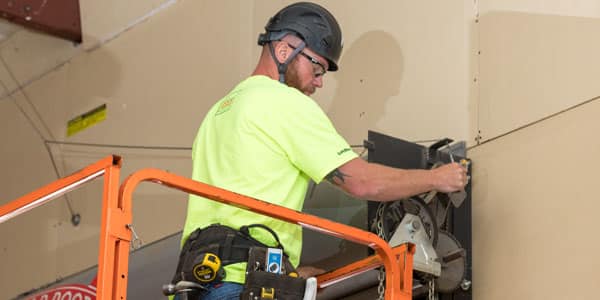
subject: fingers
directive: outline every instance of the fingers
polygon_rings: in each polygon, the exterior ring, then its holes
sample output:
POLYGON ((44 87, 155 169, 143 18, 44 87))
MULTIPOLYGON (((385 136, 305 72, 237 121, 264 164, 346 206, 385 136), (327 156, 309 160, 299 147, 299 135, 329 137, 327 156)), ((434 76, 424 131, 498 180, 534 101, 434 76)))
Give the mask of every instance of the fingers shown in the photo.
POLYGON ((464 188, 468 183, 470 179, 470 176, 467 175, 467 170, 464 166, 460 165, 459 166, 461 169, 461 188, 464 188))
POLYGON ((462 165, 458 163, 450 163, 451 167, 453 172, 454 172, 456 180, 453 184, 451 184, 457 191, 463 189, 468 183, 471 177, 467 175, 467 169, 462 165))
POLYGON ((437 173, 438 177, 439 183, 437 190, 446 193, 459 191, 463 189, 468 183, 470 179, 468 175, 467 170, 465 166, 458 163, 451 163, 442 166, 433 170, 437 173))

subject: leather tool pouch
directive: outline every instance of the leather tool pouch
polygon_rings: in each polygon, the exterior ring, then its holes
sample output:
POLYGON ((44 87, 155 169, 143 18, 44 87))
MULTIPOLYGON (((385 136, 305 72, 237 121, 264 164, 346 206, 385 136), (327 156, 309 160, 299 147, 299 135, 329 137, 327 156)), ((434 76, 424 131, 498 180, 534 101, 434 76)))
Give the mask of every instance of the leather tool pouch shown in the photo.
POLYGON ((269 231, 274 237, 275 241, 278 243, 277 248, 283 249, 275 232, 268 227, 260 224, 254 224, 242 227, 238 230, 219 224, 214 224, 204 228, 199 228, 192 232, 182 247, 176 272, 172 280, 173 285, 182 280, 187 281, 197 282, 193 276, 192 271, 196 258, 204 253, 213 253, 219 257, 222 266, 240 262, 247 262, 249 258, 249 249, 253 247, 257 247, 266 249, 268 246, 252 238, 249 233, 249 229, 255 227, 269 231))
POLYGON ((246 281, 240 299, 246 300, 265 299, 290 300, 303 299, 305 291, 306 279, 299 278, 295 270, 287 258, 283 258, 282 274, 266 272, 266 257, 267 249, 263 247, 251 247, 249 254, 246 276, 246 281), (289 274, 295 275, 296 277, 290 276, 289 274))
POLYGON ((266 299, 289 300, 301 300, 304 298, 305 288, 305 280, 298 277, 293 277, 281 274, 277 274, 263 271, 255 271, 247 274, 246 281, 244 288, 239 298, 245 300, 266 299), (273 296, 265 296, 264 293, 265 290, 273 292, 267 292, 267 294, 273 296))

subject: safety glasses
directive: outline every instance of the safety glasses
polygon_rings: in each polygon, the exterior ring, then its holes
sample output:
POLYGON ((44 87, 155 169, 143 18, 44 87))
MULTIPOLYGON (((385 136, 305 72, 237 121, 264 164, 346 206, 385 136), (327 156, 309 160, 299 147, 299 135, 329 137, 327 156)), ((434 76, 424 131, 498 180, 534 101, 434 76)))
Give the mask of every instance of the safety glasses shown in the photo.
MULTIPOLYGON (((315 78, 317 78, 322 76, 326 74, 326 70, 325 66, 312 56, 308 54, 303 51, 299 52, 299 54, 303 56, 310 61, 313 65, 313 74, 315 78)), ((288 43, 289 47, 295 50, 297 48, 288 43)))

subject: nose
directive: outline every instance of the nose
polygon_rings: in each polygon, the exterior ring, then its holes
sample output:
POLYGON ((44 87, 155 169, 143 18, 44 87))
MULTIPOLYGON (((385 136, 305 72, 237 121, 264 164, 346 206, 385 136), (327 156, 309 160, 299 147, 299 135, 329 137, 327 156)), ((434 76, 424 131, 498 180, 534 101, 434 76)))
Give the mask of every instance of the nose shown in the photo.
POLYGON ((313 78, 313 83, 315 87, 322 88, 323 84, 323 76, 318 76, 313 78))

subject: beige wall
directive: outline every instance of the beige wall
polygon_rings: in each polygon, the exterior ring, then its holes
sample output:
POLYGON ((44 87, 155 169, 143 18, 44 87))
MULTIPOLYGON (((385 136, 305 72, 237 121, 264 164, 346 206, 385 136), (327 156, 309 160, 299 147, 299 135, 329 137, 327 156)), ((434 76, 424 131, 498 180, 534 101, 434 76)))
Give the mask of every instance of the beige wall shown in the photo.
MULTIPOLYGON (((0 130, 5 141, 0 151, 4 172, 0 198, 3 204, 57 178, 43 140, 149 147, 157 146, 190 147, 198 125, 209 105, 249 72, 248 51, 236 37, 247 35, 249 30, 251 2, 183 1, 163 1, 164 5, 157 1, 114 2, 81 1, 85 43, 78 45, 22 29, 0 45, 0 54, 5 62, 0 73, 4 88, 0 102, 3 125, 0 130), (108 104, 106 121, 66 138, 66 121, 104 103, 108 104), (221 22, 223 17, 241 22, 221 22), (221 45, 221 49, 215 52, 214 45, 221 45), (216 29, 216 22, 224 23, 216 29), (106 21, 111 16, 115 22, 106 21)), ((87 187, 67 195, 73 211, 82 215, 81 225, 71 226, 67 203, 63 199, 3 224, 0 228, 3 252, 0 258, 0 299, 5 299, 94 265, 97 260, 101 199, 101 179, 87 187), (41 270, 32 277, 29 270, 41 270)), ((141 168, 154 167, 189 176, 191 163, 189 150, 173 150, 133 149, 51 145, 50 149, 61 177, 65 176, 113 152, 124 157, 122 178, 141 168)), ((147 244, 181 229, 185 213, 186 195, 155 186, 144 185, 135 193, 134 210, 134 224, 137 232, 147 244)))
POLYGON ((600 50, 600 41, 594 38, 600 31, 600 19, 587 17, 566 16, 504 11, 491 11, 480 14, 480 43, 481 47, 480 68, 480 89, 479 122, 482 138, 485 140, 519 127, 595 97, 599 95, 598 78, 600 78, 600 60, 596 57, 600 50))
POLYGON ((474 294, 476 299, 596 299, 598 294, 592 289, 574 287, 598 285, 600 261, 595 254, 600 250, 600 244, 596 231, 599 225, 597 214, 599 207, 595 191, 598 181, 595 171, 600 165, 594 157, 600 152, 600 144, 597 139, 592 138, 600 128, 597 116, 600 112, 600 102, 596 101, 535 125, 480 146, 470 152, 470 156, 475 162, 473 166, 474 179, 473 184, 473 234, 474 294))
POLYGON ((473 229, 474 299, 597 299, 597 294, 593 290, 580 287, 598 284, 600 261, 595 255, 600 246, 594 229, 599 225, 595 213, 600 207, 594 197, 597 178, 594 171, 599 165, 593 158, 600 153, 600 145, 594 137, 600 126, 598 121, 600 88, 600 61, 596 55, 600 50, 600 42, 595 38, 600 32, 600 7, 597 1, 509 1, 487 0, 479 2, 479 20, 478 25, 480 82, 478 90, 477 122, 483 144, 471 148, 469 155, 473 160, 473 229))
MULTIPOLYGON (((361 144, 366 135, 367 130, 371 129, 410 140, 425 140, 448 136, 463 140, 473 140, 475 132, 469 125, 469 112, 467 108, 470 101, 469 88, 472 83, 468 80, 471 76, 469 67, 470 47, 468 41, 471 34, 470 27, 474 17, 471 1, 377 1, 367 4, 360 0, 346 1, 319 1, 335 12, 344 32, 344 49, 340 62, 340 71, 326 78, 325 87, 315 97, 326 111, 342 135, 352 144, 361 144)), ((265 20, 280 7, 269 1, 257 1, 255 24, 257 30, 263 26, 265 20)))
MULTIPOLYGON (((598 82, 600 9, 595 0, 578 1, 574 4, 532 1, 371 1, 348 0, 344 1, 320 1, 336 15, 343 27, 345 44, 339 72, 326 75, 325 86, 315 97, 350 144, 361 144, 369 128, 408 140, 428 140, 447 136, 468 142, 474 163, 474 290, 476 299, 592 299, 591 289, 568 289, 570 298, 546 286, 563 286, 561 279, 574 286, 594 284, 599 260, 590 255, 599 245, 592 240, 594 224, 593 158, 599 145, 589 138, 599 127, 593 116, 600 110, 595 101, 518 131, 512 131, 600 95, 598 82)), ((122 145, 190 147, 201 118, 211 104, 251 71, 259 50, 255 41, 267 18, 288 1, 201 1, 197 0, 105 1, 81 0, 84 41, 82 46, 22 29, 0 43, 0 136, 5 140, 0 150, 0 205, 57 178, 43 140, 122 145), (66 123, 70 119, 105 102, 108 108, 106 121, 66 138, 66 123)), ((101 181, 66 196, 75 212, 82 214, 82 225, 72 227, 65 198, 0 225, 0 299, 4 299, 88 267, 96 263, 101 181), (37 276, 30 276, 30 269, 39 270, 37 276)), ((135 170, 151 166, 188 176, 190 171, 190 151, 110 148, 55 145, 48 147, 61 177, 111 153, 124 156, 123 178, 135 170)), ((134 225, 146 243, 181 229, 185 210, 185 195, 159 187, 144 184, 134 199, 134 225)))

